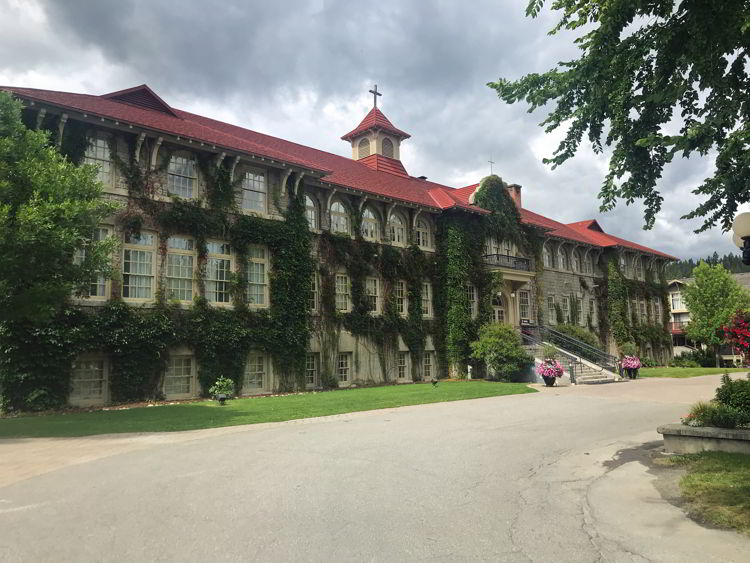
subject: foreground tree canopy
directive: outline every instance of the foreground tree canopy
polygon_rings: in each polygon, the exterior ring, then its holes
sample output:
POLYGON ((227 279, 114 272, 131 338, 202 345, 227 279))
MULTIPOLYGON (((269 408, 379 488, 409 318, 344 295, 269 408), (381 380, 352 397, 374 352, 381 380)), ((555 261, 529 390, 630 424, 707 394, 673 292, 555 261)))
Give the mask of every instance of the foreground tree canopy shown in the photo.
POLYGON ((91 166, 78 167, 62 156, 56 147, 49 146, 47 132, 28 130, 21 121, 21 105, 7 94, 0 92, 0 320, 42 320, 57 312, 74 291, 83 291, 99 272, 108 270, 113 241, 93 241, 94 228, 115 209, 114 204, 101 198, 101 185, 96 179, 96 169, 91 166))
MULTIPOLYGON (((531 73, 514 82, 503 78, 489 84, 507 104, 525 100, 532 111, 548 104, 554 107, 542 124, 547 132, 567 126, 567 134, 547 162, 556 167, 575 155, 585 135, 597 153, 605 146, 613 146, 610 164, 599 195, 602 211, 611 210, 620 198, 629 203, 642 198, 646 207, 644 228, 651 228, 664 200, 656 187, 665 166, 677 156, 716 154, 714 174, 693 190, 705 200, 684 218, 703 217, 702 231, 718 224, 728 231, 739 204, 750 201, 750 83, 748 77, 748 50, 750 46, 750 0, 699 1, 695 0, 655 0, 634 2, 630 0, 555 0, 550 7, 563 15, 549 34, 582 28, 584 34, 575 41, 582 53, 579 59, 563 62, 544 74, 531 73)), ((530 0, 525 13, 536 18, 546 0, 530 0)))

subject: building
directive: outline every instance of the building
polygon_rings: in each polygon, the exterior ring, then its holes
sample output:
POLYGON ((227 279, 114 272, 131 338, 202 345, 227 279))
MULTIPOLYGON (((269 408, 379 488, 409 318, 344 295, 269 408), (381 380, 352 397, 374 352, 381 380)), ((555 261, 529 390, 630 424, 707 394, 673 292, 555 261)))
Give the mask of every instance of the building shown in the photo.
MULTIPOLYGON (((118 275, 93 281, 89 293, 74 302, 94 314, 113 303, 124 303, 144 317, 163 304, 186 315, 200 306, 208 312, 194 322, 208 323, 187 338, 153 350, 165 368, 154 378, 144 372, 138 393, 123 391, 123 349, 108 344, 105 330, 101 343, 87 342, 72 368, 70 402, 81 406, 147 395, 176 399, 198 396, 221 371, 211 364, 223 357, 242 357, 225 366, 245 395, 303 387, 341 386, 421 380, 466 370, 469 343, 481 322, 508 322, 515 326, 574 322, 597 333, 606 349, 614 353, 623 340, 637 339, 643 353, 668 358, 671 349, 642 335, 665 331, 664 296, 658 282, 672 256, 605 233, 596 219, 564 224, 523 208, 521 185, 506 185, 494 198, 499 208, 479 206, 482 183, 456 189, 409 175, 400 158, 400 147, 411 136, 394 125, 376 105, 353 130, 340 137, 351 145, 351 159, 173 108, 145 85, 99 96, 4 86, 24 104, 24 119, 29 127, 48 129, 52 138, 71 159, 97 165, 106 196, 121 202, 123 210, 97 229, 96 237, 115 236, 121 246, 112 263, 118 275), (228 322, 247 330, 235 338, 231 330, 212 340, 211 329, 228 322), (310 259, 309 277, 300 280, 301 259, 310 259), (511 217, 504 230, 492 218, 511 217), (307 224, 297 222, 296 204, 307 224)), ((487 190, 501 184, 490 178, 487 190)))

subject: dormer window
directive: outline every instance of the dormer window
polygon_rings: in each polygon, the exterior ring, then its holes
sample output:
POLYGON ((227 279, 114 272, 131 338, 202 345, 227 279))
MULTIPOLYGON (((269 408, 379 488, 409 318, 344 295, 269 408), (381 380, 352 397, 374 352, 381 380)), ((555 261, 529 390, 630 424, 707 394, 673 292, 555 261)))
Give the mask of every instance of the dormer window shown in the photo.
POLYGON ((331 206, 330 212, 331 226, 331 232, 336 233, 349 235, 351 233, 349 216, 343 204, 339 201, 335 201, 331 206))
POLYGON ((247 210, 265 213, 267 209, 267 188, 266 177, 263 172, 255 171, 246 171, 242 179, 241 189, 242 195, 242 206, 243 210, 247 210))
POLYGON ((318 216, 317 207, 314 201, 311 196, 305 195, 306 216, 310 230, 316 230, 319 228, 318 223, 318 216))
POLYGON ((382 155, 389 158, 394 158, 394 146, 392 141, 388 138, 384 138, 382 142, 382 155))
POLYGON ((400 246, 406 246, 406 232, 404 220, 400 214, 394 213, 391 217, 389 223, 389 228, 390 240, 393 245, 400 246))
POLYGON ((89 143, 85 150, 84 163, 98 166, 97 175, 97 180, 107 187, 111 182, 111 159, 108 139, 101 134, 97 135, 89 139, 89 143))
POLYGON ((374 212, 370 208, 366 208, 363 214, 361 230, 363 238, 372 241, 380 241, 380 227, 379 222, 374 212))
POLYGON ((359 141, 358 146, 358 158, 361 159, 370 155, 370 142, 368 138, 364 138, 359 141))
POLYGON ((197 180, 195 161, 191 158, 184 156, 172 156, 170 160, 168 168, 167 187, 168 194, 180 197, 186 199, 190 199, 194 197, 195 187, 197 180))
POLYGON ((422 218, 417 221, 415 233, 417 245, 421 248, 428 249, 432 249, 432 234, 431 229, 428 222, 422 218))

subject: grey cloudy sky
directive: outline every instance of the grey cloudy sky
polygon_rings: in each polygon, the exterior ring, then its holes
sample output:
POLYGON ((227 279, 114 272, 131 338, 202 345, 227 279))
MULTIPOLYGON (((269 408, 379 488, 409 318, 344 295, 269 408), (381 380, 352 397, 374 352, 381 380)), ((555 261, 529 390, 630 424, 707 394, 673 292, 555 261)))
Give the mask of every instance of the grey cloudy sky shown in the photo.
POLYGON ((709 160, 681 160, 666 171, 660 187, 666 202, 652 231, 642 231, 642 207, 637 204, 600 215, 596 196, 606 169, 606 156, 596 156, 587 148, 561 168, 551 171, 540 159, 551 154, 561 135, 547 135, 537 126, 544 114, 528 114, 524 105, 507 106, 484 84, 501 76, 513 79, 529 72, 547 70, 559 60, 576 56, 570 34, 552 38, 545 34, 554 21, 548 12, 535 20, 524 18, 525 0, 468 0, 464 1, 386 0, 368 4, 343 0, 223 0, 219 3, 194 0, 0 0, 0 84, 102 94, 146 82, 171 105, 350 157, 350 147, 338 138, 355 126, 373 104, 367 90, 376 82, 384 95, 378 104, 394 124, 412 135, 402 146, 402 160, 408 171, 458 188, 475 182, 488 173, 490 154, 501 177, 523 185, 524 207, 564 222, 598 218, 606 231, 685 258, 732 251, 731 237, 716 230, 699 235, 691 234, 697 224, 678 219, 699 202, 689 191, 711 172, 709 160))

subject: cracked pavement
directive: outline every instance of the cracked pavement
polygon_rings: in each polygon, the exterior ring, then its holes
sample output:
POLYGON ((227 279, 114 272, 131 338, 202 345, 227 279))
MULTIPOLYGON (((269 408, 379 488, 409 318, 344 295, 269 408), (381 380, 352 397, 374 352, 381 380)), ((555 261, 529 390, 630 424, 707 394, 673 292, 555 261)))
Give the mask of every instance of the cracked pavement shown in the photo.
POLYGON ((657 476, 644 460, 660 446, 656 426, 678 419, 692 400, 711 398, 718 376, 690 380, 646 380, 619 384, 544 390, 536 394, 398 408, 281 423, 182 433, 0 441, 0 561, 487 561, 538 562, 747 561, 750 537, 700 526, 658 493, 657 476))

